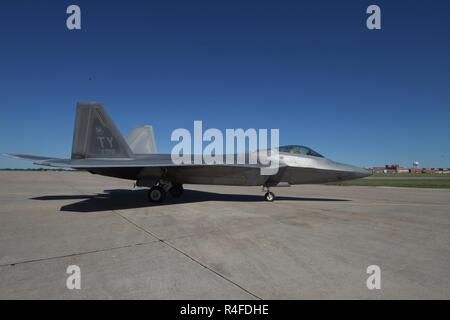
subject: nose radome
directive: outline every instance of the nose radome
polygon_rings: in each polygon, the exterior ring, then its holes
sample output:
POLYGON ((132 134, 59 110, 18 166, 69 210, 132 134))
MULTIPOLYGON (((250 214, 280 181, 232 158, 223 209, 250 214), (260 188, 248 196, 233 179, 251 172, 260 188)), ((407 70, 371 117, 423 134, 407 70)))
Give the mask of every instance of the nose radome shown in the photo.
POLYGON ((335 170, 339 172, 339 175, 336 177, 340 180, 346 180, 357 179, 367 177, 372 175, 371 171, 363 168, 348 164, 333 162, 330 161, 330 168, 334 168, 331 170, 335 170))
POLYGON ((368 170, 363 168, 355 167, 356 170, 354 170, 355 176, 358 178, 362 178, 367 177, 372 175, 372 172, 368 170))

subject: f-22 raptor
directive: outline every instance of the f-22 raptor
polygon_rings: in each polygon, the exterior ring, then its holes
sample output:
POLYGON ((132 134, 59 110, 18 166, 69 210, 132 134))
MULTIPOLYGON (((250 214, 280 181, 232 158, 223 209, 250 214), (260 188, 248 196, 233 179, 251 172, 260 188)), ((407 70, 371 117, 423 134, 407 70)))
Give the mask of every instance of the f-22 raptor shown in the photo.
POLYGON ((365 177, 371 174, 368 170, 350 165, 335 162, 326 158, 308 147, 297 145, 280 146, 277 151, 278 159, 278 170, 272 175, 261 175, 262 164, 205 164, 175 164, 170 154, 157 154, 152 126, 143 126, 135 128, 126 139, 122 136, 103 106, 99 103, 78 103, 77 107, 73 139, 71 159, 64 159, 21 154, 5 154, 10 157, 29 160, 38 165, 90 171, 90 173, 136 181, 137 186, 148 187, 148 198, 150 202, 159 203, 164 201, 167 193, 176 198, 180 197, 183 192, 183 184, 197 184, 243 186, 262 186, 265 201, 272 201, 276 198, 269 188, 279 185, 288 185, 321 183, 354 179, 365 177))

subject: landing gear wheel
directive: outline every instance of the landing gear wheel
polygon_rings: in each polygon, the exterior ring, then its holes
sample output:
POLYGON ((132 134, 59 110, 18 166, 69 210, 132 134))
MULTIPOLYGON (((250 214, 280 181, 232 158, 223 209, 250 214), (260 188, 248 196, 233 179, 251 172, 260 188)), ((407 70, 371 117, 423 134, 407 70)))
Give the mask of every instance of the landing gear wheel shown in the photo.
POLYGON ((174 184, 169 190, 170 193, 172 197, 177 198, 181 197, 181 194, 182 196, 184 190, 182 185, 180 185, 174 184))
POLYGON ((166 196, 166 193, 164 189, 160 186, 155 186, 151 188, 150 188, 148 192, 148 198, 150 202, 155 203, 162 203, 164 200, 166 196))
POLYGON ((273 202, 275 198, 275 195, 271 192, 267 192, 264 197, 266 201, 273 202))

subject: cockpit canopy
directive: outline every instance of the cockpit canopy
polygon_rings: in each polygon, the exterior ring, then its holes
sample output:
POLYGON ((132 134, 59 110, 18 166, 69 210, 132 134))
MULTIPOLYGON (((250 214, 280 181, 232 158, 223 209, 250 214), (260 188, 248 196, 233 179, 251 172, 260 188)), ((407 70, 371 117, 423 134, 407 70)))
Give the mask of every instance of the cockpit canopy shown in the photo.
POLYGON ((311 156, 324 158, 325 157, 310 148, 306 147, 307 146, 295 145, 286 145, 288 146, 283 146, 279 147, 279 152, 283 152, 287 153, 305 155, 311 156))

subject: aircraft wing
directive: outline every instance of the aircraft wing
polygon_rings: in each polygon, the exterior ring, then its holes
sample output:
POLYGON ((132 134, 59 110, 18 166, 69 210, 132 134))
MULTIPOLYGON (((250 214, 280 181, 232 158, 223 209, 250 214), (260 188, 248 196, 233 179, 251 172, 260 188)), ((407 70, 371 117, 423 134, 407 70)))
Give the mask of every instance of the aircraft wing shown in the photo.
MULTIPOLYGON (((193 163, 181 164, 174 164, 171 159, 113 159, 115 160, 107 159, 85 159, 81 160, 65 159, 49 159, 38 163, 41 165, 45 165, 55 167, 67 167, 76 169, 97 168, 120 168, 143 167, 141 168, 150 167, 176 167, 199 166, 215 166, 212 164, 203 163, 197 164, 193 163)), ((229 165, 225 164, 217 164, 221 166, 229 166, 251 168, 259 168, 262 166, 258 164, 233 164, 229 165)))
MULTIPOLYGON (((252 164, 246 159, 243 164, 237 164, 239 161, 229 161, 236 164, 216 164, 210 164, 203 162, 198 163, 176 164, 172 161, 171 154, 156 154, 156 146, 152 126, 143 126, 135 128, 125 140, 103 106, 98 103, 78 103, 77 108, 71 158, 67 159, 20 154, 5 154, 7 156, 19 159, 30 160, 39 165, 54 167, 81 169, 110 168, 181 167, 192 167, 207 166, 208 168, 216 166, 240 168, 258 168, 265 167, 260 164, 252 164)), ((239 155, 232 155, 238 159, 239 155)), ((194 158, 199 155, 190 155, 194 158)), ((244 156, 249 158, 249 153, 244 156)))
MULTIPOLYGON (((154 157, 142 159, 118 158, 110 159, 112 158, 80 159, 66 159, 20 154, 4 154, 2 155, 12 158, 33 161, 34 164, 38 165, 63 168, 83 169, 90 168, 115 168, 138 167, 175 167, 198 166, 206 166, 206 163, 197 164, 193 163, 183 164, 175 164, 169 157, 155 155, 154 157)), ((229 166, 251 168, 259 168, 262 166, 258 164, 233 164, 229 165, 225 164, 220 164, 220 166, 229 166)))

